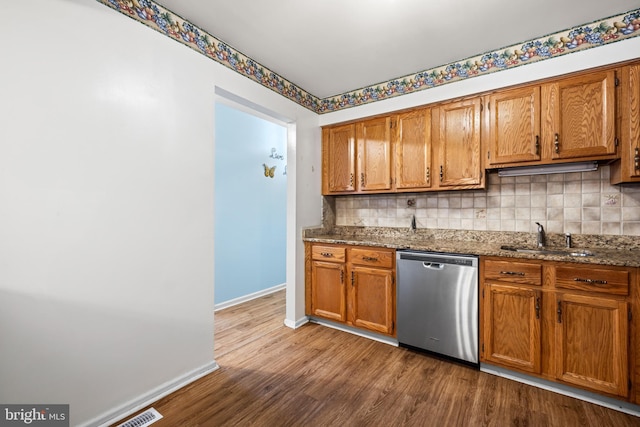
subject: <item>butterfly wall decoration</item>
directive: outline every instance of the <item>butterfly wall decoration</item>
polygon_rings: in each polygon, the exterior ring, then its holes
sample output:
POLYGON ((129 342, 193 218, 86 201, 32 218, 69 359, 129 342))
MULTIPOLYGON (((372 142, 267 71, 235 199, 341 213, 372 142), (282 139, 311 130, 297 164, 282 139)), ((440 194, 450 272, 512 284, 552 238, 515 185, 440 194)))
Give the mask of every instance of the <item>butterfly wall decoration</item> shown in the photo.
POLYGON ((264 171, 264 176, 267 177, 274 178, 275 171, 276 167, 276 165, 270 167, 263 163, 264 171))

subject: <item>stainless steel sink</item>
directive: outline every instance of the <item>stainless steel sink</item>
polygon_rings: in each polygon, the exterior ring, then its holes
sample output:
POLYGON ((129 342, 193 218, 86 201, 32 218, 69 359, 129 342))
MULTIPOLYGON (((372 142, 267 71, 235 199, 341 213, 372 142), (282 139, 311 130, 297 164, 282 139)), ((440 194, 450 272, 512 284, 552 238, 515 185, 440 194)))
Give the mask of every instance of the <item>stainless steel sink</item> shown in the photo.
POLYGON ((543 255, 557 255, 561 256, 582 257, 593 256, 596 255, 592 252, 584 249, 578 250, 574 250, 568 249, 564 250, 560 249, 534 248, 528 248, 508 246, 501 246, 501 250, 513 251, 516 252, 536 254, 543 255))

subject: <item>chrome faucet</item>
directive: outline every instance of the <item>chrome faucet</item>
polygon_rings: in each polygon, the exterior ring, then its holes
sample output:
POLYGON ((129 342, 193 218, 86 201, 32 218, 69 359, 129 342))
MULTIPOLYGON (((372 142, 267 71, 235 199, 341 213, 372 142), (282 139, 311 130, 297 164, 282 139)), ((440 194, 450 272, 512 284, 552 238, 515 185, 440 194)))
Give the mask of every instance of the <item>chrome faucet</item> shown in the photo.
POLYGON ((540 223, 536 222, 537 226, 538 226, 537 233, 537 245, 540 249, 541 248, 545 246, 545 238, 544 229, 542 225, 540 223))

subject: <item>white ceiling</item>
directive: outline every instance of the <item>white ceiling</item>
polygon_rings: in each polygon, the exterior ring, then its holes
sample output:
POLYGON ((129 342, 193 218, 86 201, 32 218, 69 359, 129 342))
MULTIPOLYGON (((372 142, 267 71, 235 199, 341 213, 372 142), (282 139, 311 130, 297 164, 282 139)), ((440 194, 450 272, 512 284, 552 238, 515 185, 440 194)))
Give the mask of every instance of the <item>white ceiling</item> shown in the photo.
POLYGON ((325 98, 446 64, 639 8, 640 0, 356 0, 157 0, 159 4, 192 23, 317 97, 325 98))

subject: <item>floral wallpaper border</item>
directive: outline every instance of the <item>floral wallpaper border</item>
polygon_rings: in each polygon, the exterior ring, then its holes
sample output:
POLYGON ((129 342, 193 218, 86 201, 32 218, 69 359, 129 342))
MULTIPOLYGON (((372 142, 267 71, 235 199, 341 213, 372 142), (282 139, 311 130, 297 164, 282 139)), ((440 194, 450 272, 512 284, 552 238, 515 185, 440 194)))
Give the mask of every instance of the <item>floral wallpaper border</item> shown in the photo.
POLYGON ((601 46, 640 35, 640 9, 607 18, 536 39, 441 66, 331 97, 321 99, 298 87, 281 76, 229 46, 220 40, 151 0, 96 0, 102 3, 186 45, 221 64, 247 77, 310 110, 320 114, 337 111, 431 88, 473 77, 532 63, 590 48, 601 46))

